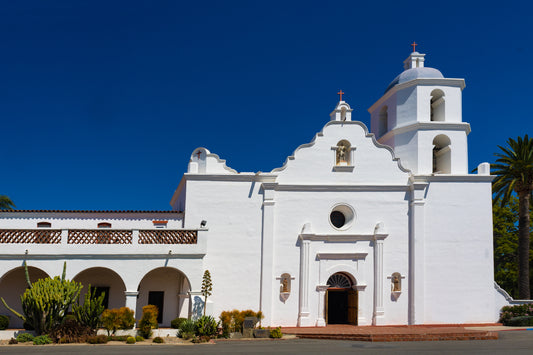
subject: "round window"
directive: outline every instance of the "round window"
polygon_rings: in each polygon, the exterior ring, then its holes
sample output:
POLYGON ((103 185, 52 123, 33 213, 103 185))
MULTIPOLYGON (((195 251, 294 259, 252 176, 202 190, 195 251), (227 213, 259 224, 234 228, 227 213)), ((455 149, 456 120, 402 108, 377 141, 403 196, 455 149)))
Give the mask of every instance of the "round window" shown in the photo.
POLYGON ((330 215, 330 220, 333 225, 337 228, 341 228, 345 223, 345 217, 343 213, 339 211, 332 211, 330 215))
POLYGON ((329 219, 332 226, 337 229, 344 230, 349 228, 353 222, 355 218, 355 214, 352 207, 344 204, 335 205, 330 214, 329 219))

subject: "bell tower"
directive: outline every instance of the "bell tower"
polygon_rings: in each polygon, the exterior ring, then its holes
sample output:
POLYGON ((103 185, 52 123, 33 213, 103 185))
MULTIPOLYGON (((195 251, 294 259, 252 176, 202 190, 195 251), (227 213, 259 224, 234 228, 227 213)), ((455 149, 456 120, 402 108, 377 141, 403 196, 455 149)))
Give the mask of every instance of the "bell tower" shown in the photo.
POLYGON ((463 175, 468 174, 467 136, 470 132, 470 125, 462 121, 462 91, 465 86, 464 79, 445 78, 439 70, 425 66, 425 54, 413 51, 404 62, 404 71, 392 81, 381 98, 368 109, 371 115, 371 129, 380 143, 391 146, 402 162, 403 166, 409 169, 416 175, 449 174, 463 175))

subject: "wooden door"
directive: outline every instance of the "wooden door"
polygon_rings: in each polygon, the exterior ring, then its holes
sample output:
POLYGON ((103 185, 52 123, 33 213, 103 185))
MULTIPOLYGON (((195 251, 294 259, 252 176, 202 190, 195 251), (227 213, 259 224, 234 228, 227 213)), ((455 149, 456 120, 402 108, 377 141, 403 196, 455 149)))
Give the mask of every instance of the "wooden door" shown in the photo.
POLYGON ((357 324, 358 313, 357 315, 358 308, 358 295, 356 290, 350 289, 348 292, 348 324, 354 325, 358 325, 357 324))

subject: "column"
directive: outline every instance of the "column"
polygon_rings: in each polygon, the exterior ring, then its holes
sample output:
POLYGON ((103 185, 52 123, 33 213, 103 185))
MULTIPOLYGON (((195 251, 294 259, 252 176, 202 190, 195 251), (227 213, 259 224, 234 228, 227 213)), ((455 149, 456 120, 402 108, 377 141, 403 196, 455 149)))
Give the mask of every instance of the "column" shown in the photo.
MULTIPOLYGON (((135 312, 136 312, 137 297, 139 293, 138 291, 126 291, 124 292, 126 297, 125 307, 129 308, 135 312)), ((134 327, 135 329, 135 324, 134 327)))
POLYGON ((300 287, 299 291, 300 299, 300 308, 298 322, 298 326, 312 326, 309 317, 309 265, 310 241, 300 239, 300 287))
POLYGON ((424 252, 425 230, 425 190, 427 186, 427 182, 413 182, 411 186, 411 197, 409 209, 409 275, 408 279, 409 289, 409 324, 424 324, 424 306, 425 260, 424 252))
POLYGON ((316 288, 319 294, 318 311, 318 316, 316 324, 316 326, 323 327, 321 326, 326 326, 325 317, 325 294, 327 290, 330 287, 327 285, 318 285, 317 288, 316 288))
POLYGON ((374 307, 372 323, 373 325, 377 325, 379 322, 378 317, 382 317, 384 315, 383 300, 383 240, 381 239, 375 238, 374 243, 374 307))
POLYGON ((263 312, 264 316, 262 323, 269 326, 271 324, 273 308, 273 283, 275 278, 273 273, 274 251, 274 209, 275 205, 274 196, 274 190, 275 184, 267 183, 263 183, 263 210, 262 233, 261 283, 260 302, 260 310, 263 312))

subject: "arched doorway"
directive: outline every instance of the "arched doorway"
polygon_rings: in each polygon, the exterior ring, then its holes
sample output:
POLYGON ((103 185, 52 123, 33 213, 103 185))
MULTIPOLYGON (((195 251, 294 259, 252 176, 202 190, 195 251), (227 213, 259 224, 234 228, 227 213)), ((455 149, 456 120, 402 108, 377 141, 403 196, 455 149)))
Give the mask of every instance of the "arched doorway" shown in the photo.
POLYGON ((326 324, 346 324, 357 325, 357 319, 358 297, 357 291, 353 287, 354 284, 350 278, 344 273, 335 273, 328 279, 327 284, 329 287, 326 292, 326 324))
POLYGON ((141 281, 138 288, 139 293, 137 302, 136 317, 138 320, 142 315, 142 307, 150 304, 155 305, 159 308, 158 322, 161 327, 170 326, 170 322, 177 317, 183 317, 187 318, 189 313, 188 294, 190 290, 190 284, 185 274, 176 269, 169 267, 161 267, 148 272, 141 281))
POLYGON ((126 299, 125 293, 126 289, 125 285, 121 277, 114 271, 110 269, 102 267, 94 267, 82 271, 75 276, 72 280, 82 283, 83 287, 80 296, 80 300, 84 300, 85 294, 88 290, 90 284, 92 288, 96 287, 98 295, 105 292, 104 303, 105 308, 110 309, 124 307, 126 299))
MULTIPOLYGON (((26 290, 27 286, 24 267, 18 267, 5 273, 0 280, 0 297, 4 298, 4 299, 9 306, 18 312, 22 314, 22 307, 20 297, 26 290)), ((10 317, 9 328, 23 328, 23 321, 8 310, 0 303, 0 314, 10 317)), ((35 267, 28 266, 28 271, 31 283, 36 282, 37 280, 49 277, 47 273, 40 269, 35 267)))

